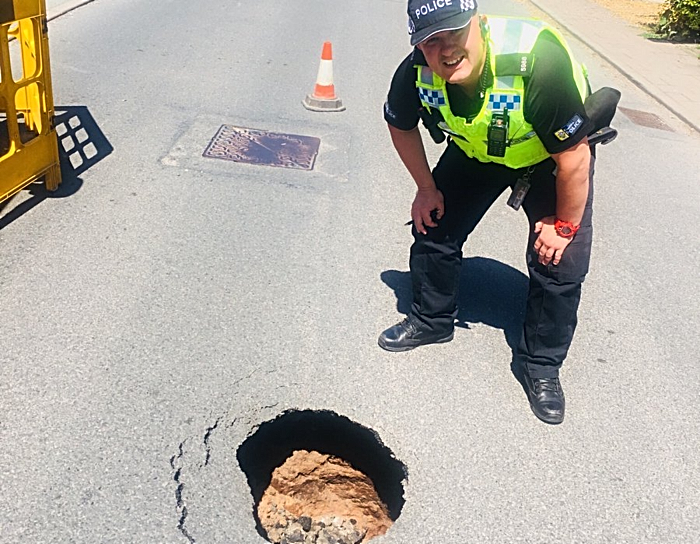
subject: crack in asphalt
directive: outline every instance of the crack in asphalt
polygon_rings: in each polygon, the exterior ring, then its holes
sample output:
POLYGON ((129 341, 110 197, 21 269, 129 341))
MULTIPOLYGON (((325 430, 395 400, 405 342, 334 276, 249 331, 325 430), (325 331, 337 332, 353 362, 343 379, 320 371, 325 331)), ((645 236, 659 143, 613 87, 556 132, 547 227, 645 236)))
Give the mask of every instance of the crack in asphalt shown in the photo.
MULTIPOLYGON (((176 510, 178 514, 178 529, 188 541, 191 544, 196 544, 194 537, 190 534, 186 526, 188 514, 188 510, 183 496, 185 485, 181 478, 183 468, 181 462, 184 455, 184 447, 187 439, 179 444, 177 453, 170 458, 170 465, 173 472, 173 479, 176 485, 175 493, 176 503, 176 510)), ((216 419, 214 424, 206 429, 203 439, 203 443, 205 448, 205 459, 202 466, 208 466, 211 458, 211 447, 209 443, 212 434, 219 426, 223 418, 223 415, 216 419)), ((249 379, 261 369, 255 367, 248 375, 241 378, 233 383, 234 386, 241 382, 249 379)), ((229 426, 232 426, 236 421, 235 417, 229 426)))
MULTIPOLYGON (((186 525, 188 515, 188 511, 186 502, 184 497, 185 483, 181 479, 183 468, 183 458, 185 454, 185 445, 189 439, 186 439, 178 445, 178 453, 170 457, 170 465, 173 472, 173 480, 176 485, 175 492, 176 506, 176 510, 178 514, 178 529, 190 544, 197 544, 194 538, 189 532, 186 525)), ((204 461, 199 466, 199 468, 207 467, 210 462, 212 454, 212 449, 210 442, 213 434, 219 427, 226 416, 219 416, 212 425, 206 428, 202 440, 205 451, 204 461)), ((261 369, 256 368, 251 371, 250 374, 236 381, 234 385, 250 378, 261 369)), ((263 410, 276 407, 279 403, 275 403, 268 406, 263 406, 253 412, 257 413, 263 410)), ((234 418, 224 426, 230 428, 236 423, 239 418, 234 418)), ((275 371, 271 371, 267 373, 272 373, 275 371)))
POLYGON ((216 421, 213 426, 207 428, 206 432, 204 436, 203 441, 205 448, 206 454, 204 464, 204 466, 208 466, 211 456, 211 448, 209 444, 209 440, 212 434, 217 428, 222 418, 223 417, 219 417, 216 421))
POLYGON ((183 497, 184 483, 179 480, 182 472, 182 466, 179 466, 179 462, 182 458, 184 454, 184 445, 186 441, 179 444, 178 450, 178 454, 172 456, 170 460, 170 464, 173 471, 174 471, 173 478, 176 484, 175 496, 176 498, 176 507, 179 514, 178 529, 191 544, 195 544, 195 540, 189 533, 185 525, 188 513, 183 497))

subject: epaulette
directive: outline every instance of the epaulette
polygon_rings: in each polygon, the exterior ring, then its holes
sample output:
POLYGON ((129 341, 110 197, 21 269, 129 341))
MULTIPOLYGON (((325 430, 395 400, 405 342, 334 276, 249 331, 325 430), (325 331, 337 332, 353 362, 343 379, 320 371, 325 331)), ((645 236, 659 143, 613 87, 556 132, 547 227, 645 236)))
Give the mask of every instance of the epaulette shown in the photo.
POLYGON ((497 55, 495 61, 495 69, 497 77, 506 76, 513 76, 530 77, 534 63, 534 55, 523 53, 510 53, 497 55))

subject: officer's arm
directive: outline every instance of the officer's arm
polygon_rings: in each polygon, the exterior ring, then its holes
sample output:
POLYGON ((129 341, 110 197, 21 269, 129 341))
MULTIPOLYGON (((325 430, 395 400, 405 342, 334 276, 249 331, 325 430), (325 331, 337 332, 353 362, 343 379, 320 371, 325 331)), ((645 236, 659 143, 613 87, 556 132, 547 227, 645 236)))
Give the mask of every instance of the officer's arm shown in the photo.
POLYGON ((414 180, 419 190, 435 190, 435 184, 430 170, 421 136, 418 127, 408 131, 401 130, 389 124, 388 123, 389 130, 393 144, 399 155, 402 161, 414 180))
POLYGON ((408 131, 401 130, 388 124, 392 142, 401 159, 417 186, 417 193, 412 206, 411 213, 415 228, 422 234, 426 234, 425 226, 436 227, 437 225, 431 216, 431 211, 436 210, 436 218, 440 219, 444 213, 444 202, 442 194, 437 189, 428 162, 420 133, 417 127, 408 131))
POLYGON ((579 225, 582 219, 587 199, 589 186, 590 151, 587 138, 583 138, 581 142, 562 152, 551 155, 557 165, 556 186, 556 216, 541 218, 535 225, 535 230, 539 235, 534 245, 540 263, 546 265, 552 262, 555 266, 559 263, 564 251, 571 241, 571 238, 564 238, 559 236, 554 227, 556 218, 579 225))
POLYGON ((557 218, 565 221, 569 221, 575 225, 579 225, 582 219, 588 195, 589 186, 590 150, 586 137, 581 142, 563 152, 551 155, 557 166, 556 187, 557 199, 556 208, 557 218))

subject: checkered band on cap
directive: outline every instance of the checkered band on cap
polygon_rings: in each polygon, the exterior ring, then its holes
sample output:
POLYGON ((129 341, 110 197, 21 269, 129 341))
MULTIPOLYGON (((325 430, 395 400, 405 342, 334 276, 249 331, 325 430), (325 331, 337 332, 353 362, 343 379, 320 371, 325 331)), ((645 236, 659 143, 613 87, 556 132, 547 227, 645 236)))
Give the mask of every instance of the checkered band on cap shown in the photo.
POLYGON ((516 94, 491 94, 489 98, 488 110, 500 111, 506 108, 510 111, 521 109, 521 96, 516 94))
POLYGON ((430 106, 438 108, 442 106, 446 105, 446 100, 443 91, 439 90, 434 90, 424 89, 419 87, 418 90, 421 101, 430 105, 430 106))

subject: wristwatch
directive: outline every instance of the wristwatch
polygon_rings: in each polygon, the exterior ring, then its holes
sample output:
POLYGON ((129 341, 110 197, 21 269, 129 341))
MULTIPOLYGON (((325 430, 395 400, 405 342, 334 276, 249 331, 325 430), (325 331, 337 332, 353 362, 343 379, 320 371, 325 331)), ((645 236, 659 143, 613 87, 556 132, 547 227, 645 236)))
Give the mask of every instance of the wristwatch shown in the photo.
POLYGON ((580 225, 573 225, 573 223, 569 221, 564 221, 557 218, 554 225, 556 231, 559 236, 566 238, 572 238, 580 228, 580 225))

